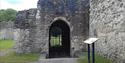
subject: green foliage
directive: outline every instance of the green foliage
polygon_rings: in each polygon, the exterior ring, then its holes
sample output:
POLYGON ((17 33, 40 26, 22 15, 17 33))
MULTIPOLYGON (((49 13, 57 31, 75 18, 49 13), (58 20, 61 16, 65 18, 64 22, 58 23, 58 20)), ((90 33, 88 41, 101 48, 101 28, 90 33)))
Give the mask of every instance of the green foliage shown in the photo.
POLYGON ((51 41, 50 39, 51 45, 52 46, 61 46, 62 45, 61 40, 62 42, 61 37, 60 35, 56 37, 52 36, 51 37, 51 41), (59 36, 60 36, 60 37, 59 38, 59 36))
POLYGON ((12 9, 3 9, 1 10, 0 11, 0 22, 5 21, 15 21, 16 16, 17 12, 16 10, 12 9))

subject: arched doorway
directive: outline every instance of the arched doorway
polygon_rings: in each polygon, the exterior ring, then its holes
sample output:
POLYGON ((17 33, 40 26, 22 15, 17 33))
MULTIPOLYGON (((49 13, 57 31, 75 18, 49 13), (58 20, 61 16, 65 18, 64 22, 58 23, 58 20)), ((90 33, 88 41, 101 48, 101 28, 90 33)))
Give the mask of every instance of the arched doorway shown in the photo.
POLYGON ((53 23, 52 24, 50 27, 49 32, 49 58, 53 58, 64 57, 70 57, 70 29, 67 23, 61 20, 58 20, 53 23))

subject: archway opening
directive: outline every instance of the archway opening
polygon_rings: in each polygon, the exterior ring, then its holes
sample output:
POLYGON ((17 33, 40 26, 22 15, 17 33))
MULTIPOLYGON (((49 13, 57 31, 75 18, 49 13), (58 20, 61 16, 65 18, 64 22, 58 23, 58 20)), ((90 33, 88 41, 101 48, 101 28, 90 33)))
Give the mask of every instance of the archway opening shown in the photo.
POLYGON ((67 23, 61 20, 58 20, 53 23, 52 24, 50 27, 49 32, 49 58, 53 58, 64 57, 70 57, 70 29, 67 23))

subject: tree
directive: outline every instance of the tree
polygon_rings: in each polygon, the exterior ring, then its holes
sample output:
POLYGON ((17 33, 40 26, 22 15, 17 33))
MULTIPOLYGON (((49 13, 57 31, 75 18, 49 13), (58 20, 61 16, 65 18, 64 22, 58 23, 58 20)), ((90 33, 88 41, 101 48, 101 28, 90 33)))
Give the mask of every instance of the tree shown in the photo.
POLYGON ((1 10, 0 11, 0 22, 5 21, 15 21, 16 16, 17 12, 16 10, 12 9, 3 9, 1 10))

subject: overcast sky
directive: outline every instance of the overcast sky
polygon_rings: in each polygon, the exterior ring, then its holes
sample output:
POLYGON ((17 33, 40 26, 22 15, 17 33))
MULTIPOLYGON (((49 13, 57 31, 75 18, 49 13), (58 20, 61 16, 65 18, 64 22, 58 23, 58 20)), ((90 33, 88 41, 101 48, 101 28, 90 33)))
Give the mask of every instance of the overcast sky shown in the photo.
POLYGON ((5 9, 10 8, 20 11, 18 10, 23 10, 31 8, 36 8, 37 6, 37 1, 39 0, 0 0, 0 9, 5 9))

